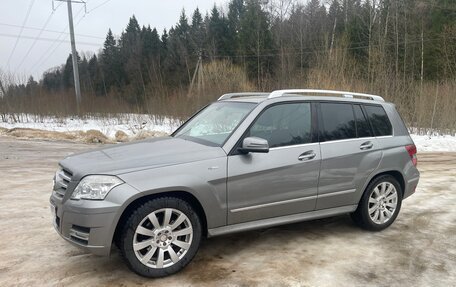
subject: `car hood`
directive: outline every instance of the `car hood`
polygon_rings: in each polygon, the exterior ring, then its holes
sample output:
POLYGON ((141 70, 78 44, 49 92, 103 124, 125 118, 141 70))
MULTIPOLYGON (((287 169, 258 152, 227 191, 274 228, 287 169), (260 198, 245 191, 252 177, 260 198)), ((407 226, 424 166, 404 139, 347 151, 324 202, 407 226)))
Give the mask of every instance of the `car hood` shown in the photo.
POLYGON ((141 170, 185 163, 226 156, 226 154, 221 147, 213 147, 178 138, 170 137, 162 137, 131 143, 115 145, 73 155, 70 155, 60 162, 61 166, 73 174, 72 180, 79 180, 86 175, 93 174, 105 174, 116 175, 141 170))

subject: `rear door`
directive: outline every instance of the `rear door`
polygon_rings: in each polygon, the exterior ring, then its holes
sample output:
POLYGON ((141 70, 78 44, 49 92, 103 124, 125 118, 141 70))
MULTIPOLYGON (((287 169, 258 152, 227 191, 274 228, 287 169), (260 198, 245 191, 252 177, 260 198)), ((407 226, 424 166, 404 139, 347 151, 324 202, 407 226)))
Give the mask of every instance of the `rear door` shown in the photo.
POLYGON ((312 116, 316 113, 311 108, 311 104, 307 102, 294 102, 274 105, 267 108, 258 117, 247 131, 244 137, 251 136, 259 137, 268 140, 270 148, 269 153, 232 154, 228 158, 228 178, 227 183, 228 193, 228 224, 232 224, 311 211, 315 209, 320 162, 321 157, 318 143, 316 139, 316 130, 312 123, 312 116))
POLYGON ((367 178, 376 168, 380 161, 382 153, 377 141, 372 132, 370 124, 361 105, 341 102, 321 102, 319 105, 319 126, 322 158, 317 203, 317 209, 323 209, 355 204, 367 178))

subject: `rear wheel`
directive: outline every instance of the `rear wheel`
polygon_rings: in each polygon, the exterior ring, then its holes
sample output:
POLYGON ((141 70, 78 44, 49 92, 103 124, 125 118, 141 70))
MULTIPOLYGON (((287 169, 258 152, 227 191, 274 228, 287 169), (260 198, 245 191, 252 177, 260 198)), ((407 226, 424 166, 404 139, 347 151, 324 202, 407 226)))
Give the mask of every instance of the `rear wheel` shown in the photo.
POLYGON ((129 268, 140 275, 148 277, 163 277, 177 272, 186 266, 192 259, 198 250, 202 233, 200 219, 189 203, 181 199, 172 197, 161 197, 152 200, 144 204, 135 210, 130 216, 122 230, 120 237, 119 247, 124 258, 129 268))
POLYGON ((390 175, 383 175, 374 179, 368 186, 359 203, 357 210, 351 215, 353 220, 364 229, 376 231, 383 230, 392 224, 398 215, 401 207, 402 199, 402 190, 400 185, 394 177, 390 175))

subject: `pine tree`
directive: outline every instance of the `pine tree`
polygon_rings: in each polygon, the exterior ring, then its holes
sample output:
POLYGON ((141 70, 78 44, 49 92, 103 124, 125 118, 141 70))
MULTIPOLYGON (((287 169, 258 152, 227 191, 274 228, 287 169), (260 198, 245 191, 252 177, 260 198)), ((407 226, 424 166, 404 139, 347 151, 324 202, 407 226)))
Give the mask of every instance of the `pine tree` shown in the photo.
POLYGON ((228 20, 222 16, 221 16, 219 11, 215 5, 211 11, 208 26, 208 34, 209 50, 210 56, 215 57, 220 57, 229 56, 229 48, 230 50, 228 31, 228 20))
POLYGON ((240 22, 240 30, 239 34, 241 51, 245 54, 245 60, 247 67, 247 72, 251 78, 256 78, 259 87, 261 84, 261 79, 265 76, 272 73, 276 55, 274 55, 274 45, 272 35, 269 26, 268 18, 266 12, 262 10, 260 3, 256 0, 251 0, 246 3, 245 11, 240 22))
POLYGON ((228 52, 229 56, 234 56, 239 48, 239 32, 241 28, 240 25, 241 18, 242 18, 245 11, 244 0, 232 0, 229 4, 228 17, 228 32, 227 36, 228 40, 227 44, 228 52))
POLYGON ((203 45, 204 44, 205 30, 203 24, 203 19, 201 13, 200 13, 198 8, 196 8, 193 14, 192 19, 192 23, 190 29, 191 52, 191 54, 199 56, 199 55, 202 51, 203 45))
POLYGON ((142 50, 143 46, 141 42, 141 29, 135 16, 133 15, 130 19, 125 30, 122 34, 120 40, 120 56, 122 63, 123 73, 121 79, 125 84, 124 91, 124 98, 130 103, 139 108, 143 103, 146 96, 145 91, 146 78, 144 74, 144 70, 142 58, 142 50))
POLYGON ((113 86, 121 87, 122 68, 119 50, 115 39, 111 30, 109 28, 103 47, 103 49, 100 56, 101 60, 101 70, 102 74, 101 77, 103 85, 104 94, 108 93, 113 86))
MULTIPOLYGON (((67 89, 74 88, 74 76, 73 69, 72 54, 69 54, 69 55, 63 68, 62 75, 62 80, 61 84, 64 89, 67 89)), ((80 67, 81 63, 81 59, 77 53, 77 59, 78 67, 80 67)))

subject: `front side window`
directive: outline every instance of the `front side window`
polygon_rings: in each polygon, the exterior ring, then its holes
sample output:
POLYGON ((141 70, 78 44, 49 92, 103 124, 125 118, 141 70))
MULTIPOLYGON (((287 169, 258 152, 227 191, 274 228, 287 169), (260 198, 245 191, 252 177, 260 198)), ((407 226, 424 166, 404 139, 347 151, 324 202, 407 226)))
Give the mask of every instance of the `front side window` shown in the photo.
POLYGON ((256 105, 255 103, 233 102, 216 102, 207 107, 190 120, 174 134, 174 137, 189 139, 204 144, 216 146, 221 146, 241 122, 250 112, 256 105))
POLYGON ((273 106, 264 111, 257 119, 250 129, 248 135, 249 136, 262 138, 267 140, 271 148, 276 147, 286 146, 309 143, 312 141, 311 122, 311 108, 310 103, 291 103, 287 104, 282 104, 273 106))
POLYGON ((392 126, 386 113, 383 107, 379 106, 365 105, 365 109, 370 122, 372 125, 375 136, 383 136, 392 135, 392 126))
POLYGON ((320 103, 321 117, 321 123, 319 123, 320 129, 321 142, 327 141, 348 139, 352 138, 356 138, 355 120, 352 105, 343 103, 320 103))

